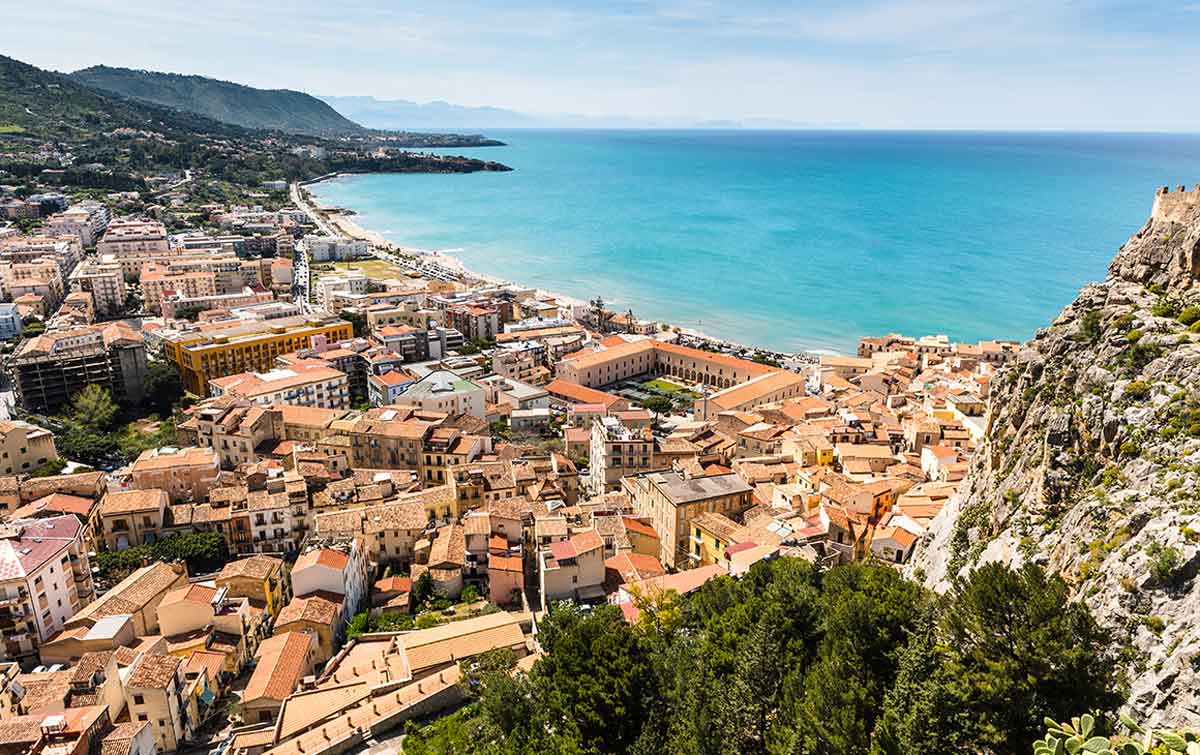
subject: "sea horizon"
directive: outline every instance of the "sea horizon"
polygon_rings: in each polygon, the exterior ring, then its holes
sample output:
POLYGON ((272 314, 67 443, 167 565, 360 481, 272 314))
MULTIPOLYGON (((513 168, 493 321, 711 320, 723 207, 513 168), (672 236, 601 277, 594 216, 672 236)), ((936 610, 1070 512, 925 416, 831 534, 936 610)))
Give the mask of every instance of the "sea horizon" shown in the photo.
POLYGON ((524 129, 487 131, 507 146, 430 150, 444 154, 469 153, 508 164, 513 173, 345 176, 310 187, 321 202, 354 210, 356 223, 403 247, 449 252, 474 271, 585 300, 600 295, 617 310, 706 332, 714 337, 790 352, 852 352, 859 337, 895 331, 916 335, 943 333, 958 341, 991 338, 1024 341, 1069 302, 1084 283, 1102 279, 1114 250, 1147 219, 1156 188, 1200 181, 1200 135, 1182 133, 835 129, 524 129))

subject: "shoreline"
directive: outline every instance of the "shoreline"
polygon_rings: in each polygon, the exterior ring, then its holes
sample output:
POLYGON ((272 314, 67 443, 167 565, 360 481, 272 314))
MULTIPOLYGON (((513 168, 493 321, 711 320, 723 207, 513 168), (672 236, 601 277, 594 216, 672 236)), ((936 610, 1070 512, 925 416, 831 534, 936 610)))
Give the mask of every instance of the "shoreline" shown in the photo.
MULTIPOLYGON (((308 200, 337 230, 350 238, 366 241, 373 246, 382 247, 390 252, 433 262, 464 278, 495 286, 520 286, 534 289, 539 296, 551 297, 574 306, 591 306, 587 301, 551 290, 533 286, 472 270, 459 258, 443 252, 403 246, 388 240, 379 232, 365 228, 352 219, 358 215, 354 208, 326 205, 313 191, 307 191, 308 200)), ((757 353, 782 362, 814 362, 824 355, 846 355, 829 349, 815 349, 798 352, 787 352, 718 337, 694 328, 677 325, 665 320, 657 320, 666 330, 709 345, 720 351, 737 351, 757 353)), ((298 183, 302 192, 312 185, 354 174, 333 173, 298 183)))

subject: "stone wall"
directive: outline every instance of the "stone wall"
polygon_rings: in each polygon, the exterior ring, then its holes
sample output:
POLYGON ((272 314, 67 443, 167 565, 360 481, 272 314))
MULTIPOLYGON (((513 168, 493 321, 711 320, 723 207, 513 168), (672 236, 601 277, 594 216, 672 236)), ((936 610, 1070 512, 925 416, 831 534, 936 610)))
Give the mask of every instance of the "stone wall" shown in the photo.
POLYGON ((1156 221, 1163 221, 1183 223, 1189 210, 1200 206, 1200 184, 1197 184, 1192 191, 1187 191, 1185 186, 1179 185, 1175 191, 1171 191, 1170 187, 1164 186, 1157 190, 1152 210, 1152 219, 1156 221))

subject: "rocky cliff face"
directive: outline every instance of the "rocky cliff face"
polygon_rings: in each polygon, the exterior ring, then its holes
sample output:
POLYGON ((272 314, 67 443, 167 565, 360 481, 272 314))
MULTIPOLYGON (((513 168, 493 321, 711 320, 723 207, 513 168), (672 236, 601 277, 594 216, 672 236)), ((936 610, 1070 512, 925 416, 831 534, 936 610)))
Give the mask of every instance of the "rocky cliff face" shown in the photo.
POLYGON ((1088 285, 993 382, 987 436, 957 497, 934 522, 909 567, 911 575, 940 590, 960 571, 990 560, 1016 564, 1031 559, 1063 575, 1102 623, 1114 629, 1118 641, 1127 641, 1132 711, 1156 724, 1194 724, 1200 717, 1200 464, 1200 200, 1168 214, 1160 211, 1118 251, 1105 282, 1088 285))

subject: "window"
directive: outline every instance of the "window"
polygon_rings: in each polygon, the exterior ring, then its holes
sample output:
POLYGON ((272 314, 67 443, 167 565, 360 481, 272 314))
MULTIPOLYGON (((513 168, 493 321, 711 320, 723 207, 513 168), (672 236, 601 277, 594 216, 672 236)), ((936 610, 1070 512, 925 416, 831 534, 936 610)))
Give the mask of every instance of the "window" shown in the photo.
POLYGON ((141 713, 137 714, 137 721, 144 721, 142 722, 148 721, 148 716, 144 713, 141 713))
MULTIPOLYGON (((144 696, 137 694, 133 695, 134 704, 140 705, 144 704, 144 696)), ((146 720, 143 718, 139 717, 139 720, 146 720)))

